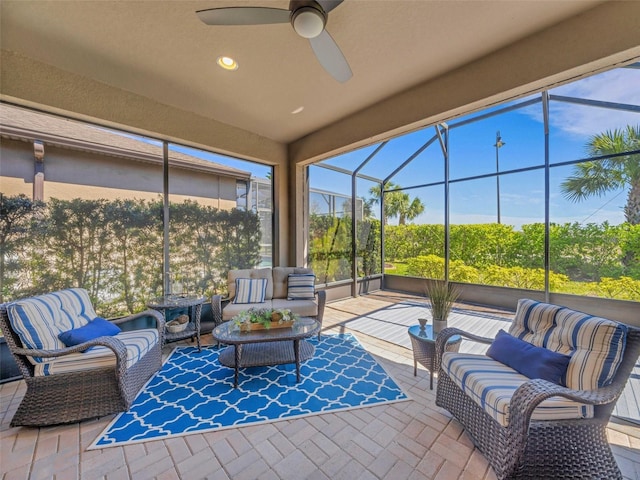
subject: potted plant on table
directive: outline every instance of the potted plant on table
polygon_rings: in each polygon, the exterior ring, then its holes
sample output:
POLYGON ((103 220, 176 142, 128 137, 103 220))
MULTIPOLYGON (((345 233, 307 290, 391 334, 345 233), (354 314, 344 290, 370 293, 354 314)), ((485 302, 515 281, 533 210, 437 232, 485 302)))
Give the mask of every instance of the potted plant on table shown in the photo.
POLYGON ((443 329, 447 327, 447 322, 448 316, 454 304, 458 299, 460 295, 459 289, 447 282, 431 280, 427 282, 426 289, 426 293, 429 299, 433 321, 433 330, 435 335, 443 329))
POLYGON ((232 319, 237 327, 242 331, 250 331, 258 329, 285 328, 292 326, 298 316, 288 309, 255 308, 251 308, 238 314, 232 319))

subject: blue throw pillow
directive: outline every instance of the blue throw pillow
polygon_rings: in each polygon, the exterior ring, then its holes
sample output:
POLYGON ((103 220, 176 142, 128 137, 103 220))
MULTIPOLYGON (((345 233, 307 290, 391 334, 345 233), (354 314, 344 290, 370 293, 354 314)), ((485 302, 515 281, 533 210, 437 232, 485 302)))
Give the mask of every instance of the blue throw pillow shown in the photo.
POLYGON ((97 317, 85 325, 81 327, 63 332, 58 335, 58 337, 68 348, 102 336, 114 336, 121 332, 121 329, 116 325, 101 317, 97 317))
POLYGON ((547 380, 554 383, 564 385, 566 373, 571 356, 555 352, 545 348, 536 346, 512 336, 501 329, 487 352, 488 356, 510 367, 531 379, 538 378, 547 380))

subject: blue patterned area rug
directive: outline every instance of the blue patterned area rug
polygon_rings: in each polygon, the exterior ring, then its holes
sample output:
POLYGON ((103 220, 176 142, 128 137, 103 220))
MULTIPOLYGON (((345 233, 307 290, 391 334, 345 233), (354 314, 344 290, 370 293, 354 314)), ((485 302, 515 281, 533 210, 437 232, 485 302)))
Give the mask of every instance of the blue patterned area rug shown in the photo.
POLYGON ((88 449, 95 449, 243 426, 407 400, 407 396, 376 361, 359 343, 353 335, 345 334, 310 340, 316 349, 313 358, 301 364, 301 383, 296 383, 295 364, 240 369, 238 389, 233 388, 234 370, 219 364, 217 347, 205 347, 199 353, 196 347, 177 347, 138 395, 129 411, 119 414, 98 437, 88 449))

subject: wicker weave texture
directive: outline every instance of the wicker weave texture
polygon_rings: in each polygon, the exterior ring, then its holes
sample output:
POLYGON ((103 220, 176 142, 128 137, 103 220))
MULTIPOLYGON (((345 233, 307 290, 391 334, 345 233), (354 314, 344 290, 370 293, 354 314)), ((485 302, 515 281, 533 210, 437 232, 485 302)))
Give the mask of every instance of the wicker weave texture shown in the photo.
POLYGON ((12 419, 11 426, 43 426, 77 422, 127 410, 140 389, 145 383, 161 366, 161 345, 164 328, 164 322, 159 312, 149 311, 119 319, 113 323, 120 323, 144 316, 151 316, 155 318, 159 332, 159 342, 142 358, 127 370, 126 365, 126 349, 122 343, 113 337, 104 337, 73 347, 58 351, 29 350, 22 348, 18 335, 12 330, 4 304, 0 306, 0 325, 10 350, 26 382, 27 390, 22 401, 12 419), (26 356, 53 357, 85 350, 90 345, 103 345, 112 349, 118 361, 114 367, 44 376, 34 376, 34 369, 26 356))
MULTIPOLYGON (((235 361, 234 348, 240 348, 240 367, 266 366, 295 363, 294 341, 286 341, 284 342, 274 342, 250 344, 227 347, 219 356, 220 363, 231 368, 235 368, 235 361)), ((315 350, 314 346, 304 340, 300 340, 300 353, 299 362, 305 361, 313 357, 315 350)))
MULTIPOLYGON (((520 478, 551 479, 622 479, 622 475, 617 465, 606 438, 606 427, 615 404, 622 392, 640 353, 640 329, 629 327, 624 357, 612 384, 603 388, 587 391, 576 391, 539 379, 529 381, 516 390, 510 405, 511 419, 508 427, 503 427, 469 397, 440 368, 437 387, 436 404, 450 411, 461 423, 470 435, 474 443, 485 456, 499 480, 520 478), (544 399, 558 395, 584 403, 595 405, 595 417, 590 419, 580 419, 549 421, 531 421, 531 413, 544 399)), ((486 343, 492 340, 478 338, 456 329, 447 329, 439 335, 436 347, 441 356, 447 337, 457 334, 486 343)))

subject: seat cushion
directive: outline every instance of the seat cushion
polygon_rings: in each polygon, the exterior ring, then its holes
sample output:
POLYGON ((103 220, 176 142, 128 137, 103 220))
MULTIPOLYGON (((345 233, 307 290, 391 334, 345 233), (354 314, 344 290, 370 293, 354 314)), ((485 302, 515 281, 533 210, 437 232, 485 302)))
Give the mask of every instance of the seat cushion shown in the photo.
POLYGON ((318 315, 318 305, 315 299, 311 300, 310 299, 304 300, 291 300, 274 298, 273 303, 273 308, 278 309, 288 309, 300 316, 305 316, 314 317, 318 315))
POLYGON ((509 332, 513 336, 537 346, 571 356, 565 379, 563 383, 570 388, 578 390, 592 389, 608 385, 612 380, 621 362, 626 342, 627 329, 625 325, 614 321, 590 315, 564 307, 525 299, 519 301, 515 317, 509 332))
POLYGON ((260 309, 264 309, 273 308, 271 300, 265 300, 265 302, 259 303, 238 304, 234 304, 233 302, 228 303, 222 310, 222 320, 226 321, 230 320, 236 315, 251 308, 260 309))
POLYGON ((236 294, 236 278, 245 278, 254 279, 263 278, 267 279, 267 284, 265 292, 265 300, 271 300, 273 297, 273 281, 271 268, 265 268, 261 269, 252 269, 230 270, 228 274, 228 289, 229 299, 233 300, 236 294))
MULTIPOLYGON (((530 379, 520 374, 511 368, 484 355, 445 352, 442 359, 442 369, 460 389, 504 427, 509 424, 509 410, 511 398, 518 387, 530 379)), ((549 420, 587 418, 593 417, 593 406, 581 404, 562 397, 552 397, 543 401, 534 411, 532 415, 532 420, 549 420)))
MULTIPOLYGON (((81 353, 75 353, 55 358, 45 363, 37 363, 35 367, 34 376, 42 376, 76 371, 89 370, 116 365, 116 357, 113 351, 107 347, 101 346, 95 346, 81 353)), ((157 329, 143 329, 123 332, 114 337, 123 342, 127 350, 127 368, 131 367, 158 343, 159 338, 157 329)))
MULTIPOLYGON (((11 326, 20 338, 24 347, 35 349, 55 350, 65 348, 64 344, 58 337, 59 333, 82 327, 97 317, 86 290, 78 288, 74 288, 12 302, 6 307, 11 326)), ((47 359, 35 358, 32 362, 41 363, 47 359)))

